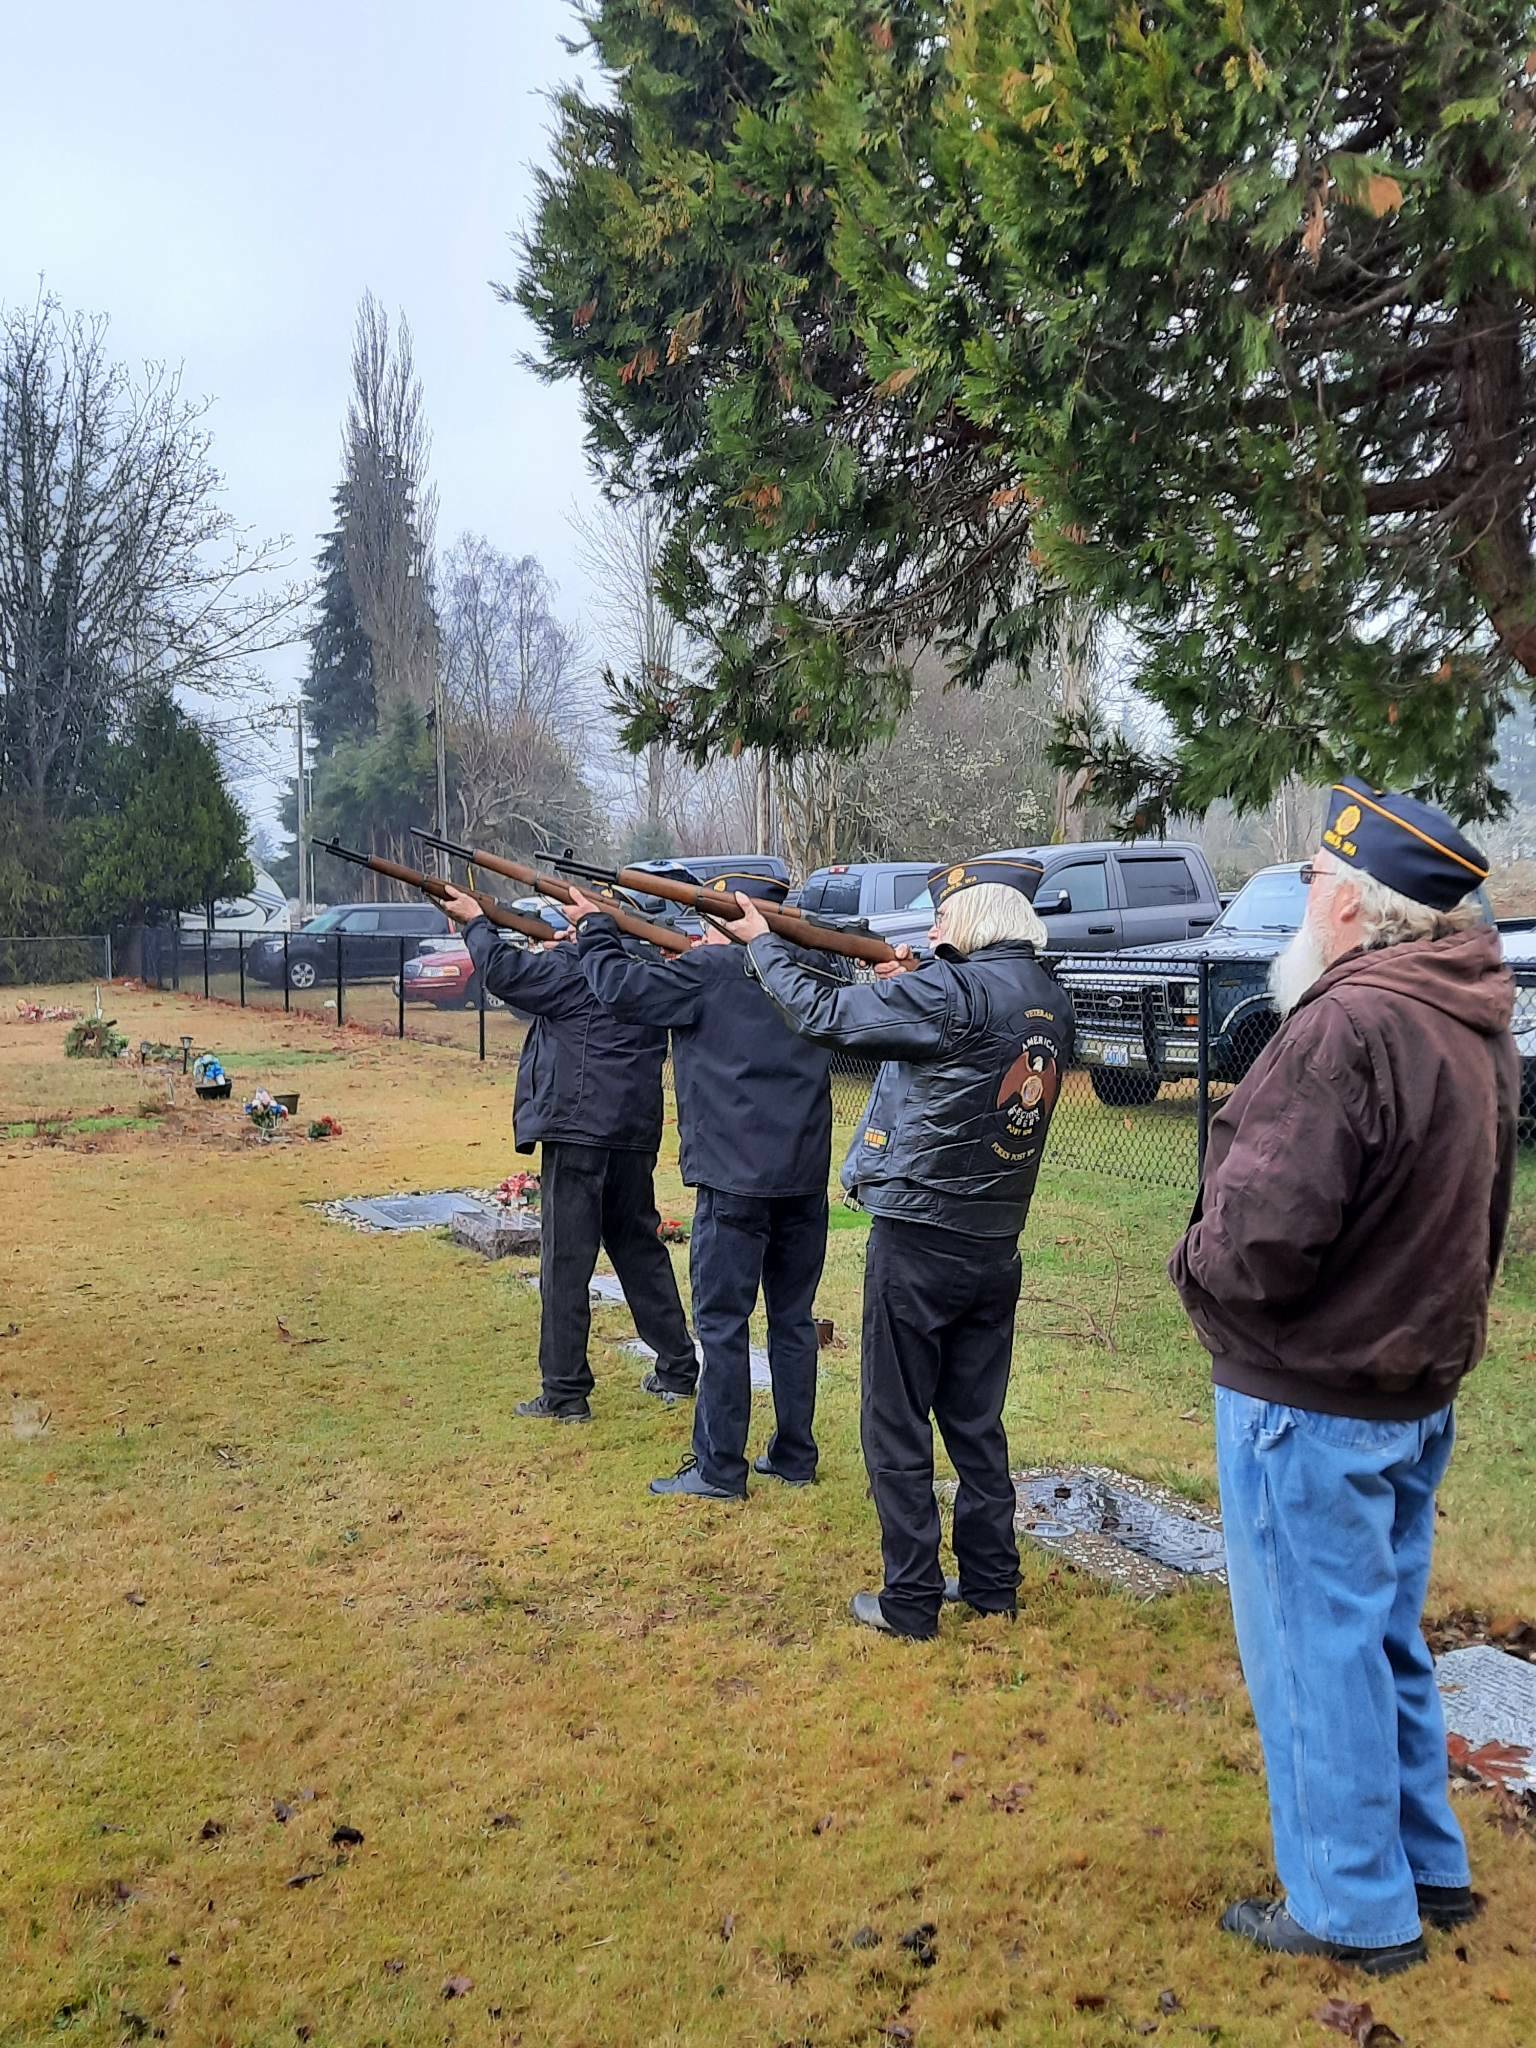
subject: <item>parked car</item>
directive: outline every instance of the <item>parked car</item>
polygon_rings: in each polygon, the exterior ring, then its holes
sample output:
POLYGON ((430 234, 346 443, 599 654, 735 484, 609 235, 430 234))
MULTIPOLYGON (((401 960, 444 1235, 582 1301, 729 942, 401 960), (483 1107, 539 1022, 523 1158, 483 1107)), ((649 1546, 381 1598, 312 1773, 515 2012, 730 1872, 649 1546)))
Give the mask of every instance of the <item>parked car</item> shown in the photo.
MULTIPOLYGON (((1045 870, 1035 896, 1035 908, 1045 921, 1052 952, 1111 952, 1144 943, 1177 942, 1205 934, 1222 912, 1217 882, 1202 850, 1191 842, 1157 841, 1122 842, 1097 841, 1006 850, 1000 857, 1037 859, 1045 870)), ((904 910, 870 916, 870 929, 894 944, 904 943, 924 951, 934 909, 926 884, 904 910)))
POLYGON ((831 922, 862 920, 878 915, 909 910, 919 896, 926 898, 928 877, 934 865, 931 861, 842 863, 814 870, 788 900, 806 913, 831 922))
MULTIPOLYGON (((392 987, 398 996, 402 989, 406 1002, 424 1002, 439 1008, 476 1008, 480 1001, 480 984, 472 955, 463 939, 456 934, 450 937, 423 939, 415 955, 404 963, 403 980, 398 975, 392 987)), ((487 993, 484 1002, 487 1009, 504 1007, 499 998, 487 993)))
MULTIPOLYGON (((1199 966, 1208 962, 1209 1079, 1222 1083, 1240 1082, 1274 1034, 1279 1022, 1269 987, 1270 966, 1301 925, 1307 903, 1301 863, 1283 863, 1259 870, 1233 899, 1204 937, 1181 945, 1145 946, 1124 951, 1103 968, 1064 961, 1055 970, 1073 999, 1077 1023, 1076 1056, 1100 1100, 1117 1107, 1140 1107, 1154 1100, 1163 1084, 1193 1078, 1199 1070, 1199 966)), ((1522 1116, 1536 1114, 1536 1004, 1516 1009, 1516 1034, 1522 1056, 1522 1116)), ((1518 973, 1523 962, 1536 969, 1536 920, 1514 920, 1500 928, 1506 957, 1518 973)), ((1483 914, 1493 923, 1491 907, 1479 891, 1483 914)))
MULTIPOLYGON (((398 976, 402 939, 408 959, 415 954, 422 939, 450 935, 454 928, 445 914, 426 903, 408 904, 377 903, 332 906, 286 937, 287 982, 294 990, 305 990, 336 976, 338 947, 346 980, 392 979, 398 976)), ((285 940, 276 936, 257 940, 246 952, 246 972, 267 983, 280 984, 284 978, 285 940)))

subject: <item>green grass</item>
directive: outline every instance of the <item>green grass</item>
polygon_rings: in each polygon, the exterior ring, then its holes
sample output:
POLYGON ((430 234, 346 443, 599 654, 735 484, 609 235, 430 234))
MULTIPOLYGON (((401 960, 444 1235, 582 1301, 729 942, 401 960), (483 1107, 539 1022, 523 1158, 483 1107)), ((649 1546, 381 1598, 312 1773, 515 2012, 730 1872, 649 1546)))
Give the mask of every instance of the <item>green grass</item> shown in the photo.
MULTIPOLYGON (((1137 2039, 1277 2048, 1328 2039, 1312 2017, 1327 1996, 1365 1996, 1411 2048, 1521 2048, 1536 2004, 1536 1847, 1477 1792, 1460 1802, 1489 1911, 1457 1956, 1440 1940, 1428 1970, 1366 1988, 1320 1965, 1264 1966, 1213 1931, 1220 1905, 1266 1881, 1269 1850, 1259 1754, 1219 1588, 1141 1609, 1029 1551, 1018 1625, 946 1619, 938 1644, 913 1650, 849 1628, 845 1599, 879 1572, 858 1444, 859 1217, 838 1209, 818 1306, 847 1344, 822 1356, 822 1484, 804 1493, 761 1487, 741 1509, 652 1500, 644 1485, 687 1447, 688 1415, 643 1397, 618 1314, 595 1317, 595 1425, 560 1431, 516 1422, 511 1405, 534 1388, 538 1301, 506 1263, 486 1267, 432 1235, 370 1238, 325 1223, 307 1205, 339 1193, 494 1182, 510 1169, 511 1068, 342 1033, 315 1017, 221 1012, 215 1042, 261 1069, 342 1048, 312 1090, 346 1130, 328 1145, 249 1143, 236 1102, 179 1109, 160 1132, 117 1131, 92 1154, 19 1142, 0 1163, 0 1332, 5 1392, 50 1412, 44 1436, 0 1435, 0 2045, 164 2038, 191 2048, 421 2048, 442 2042, 552 2048, 884 2043, 1090 2048, 1137 2039), (898 1938, 933 1922, 938 1961, 924 1970, 898 1938)), ((1100 1461, 1211 1497, 1210 1378, 1161 1273, 1188 1199, 1048 1163, 1031 1221, 1008 1422, 1015 1459, 1100 1461)), ((1536 1446, 1536 1231, 1525 1235, 1529 1182, 1486 1362, 1467 1388, 1431 1607, 1533 1611, 1530 1457, 1536 1446)), ((44 1033, 0 1032, 0 1097, 22 1114, 98 1108, 103 1077, 70 1071, 44 1033)), ((196 1003, 121 995, 124 1028, 137 1037, 207 1025, 196 1003)), ((659 1177, 663 1212, 689 1210, 670 1159, 659 1177)))

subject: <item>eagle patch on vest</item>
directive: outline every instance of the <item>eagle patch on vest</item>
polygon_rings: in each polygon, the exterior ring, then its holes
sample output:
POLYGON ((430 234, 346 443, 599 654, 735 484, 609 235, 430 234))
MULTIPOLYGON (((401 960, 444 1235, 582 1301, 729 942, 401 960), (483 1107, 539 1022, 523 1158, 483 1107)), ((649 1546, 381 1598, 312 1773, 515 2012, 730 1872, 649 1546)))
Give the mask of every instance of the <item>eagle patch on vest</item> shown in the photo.
POLYGON ((1010 1160, 1024 1157, 1042 1142, 1044 1130, 1059 1093, 1060 1078, 1055 1037, 1037 1032, 1024 1040, 1018 1055, 1007 1068, 1000 1083, 995 1103, 1003 1128, 991 1149, 999 1156, 1010 1160))

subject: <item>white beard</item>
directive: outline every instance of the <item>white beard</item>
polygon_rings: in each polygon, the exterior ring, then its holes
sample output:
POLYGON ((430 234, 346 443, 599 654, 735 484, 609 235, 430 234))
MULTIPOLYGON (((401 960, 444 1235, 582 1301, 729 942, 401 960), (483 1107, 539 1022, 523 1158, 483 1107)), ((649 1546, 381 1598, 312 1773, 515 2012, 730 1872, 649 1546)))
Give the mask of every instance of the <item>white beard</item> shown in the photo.
POLYGON ((1285 949, 1272 964, 1269 978, 1271 992, 1281 1018, 1287 1017, 1327 967, 1321 943, 1310 921, 1305 920, 1285 949))

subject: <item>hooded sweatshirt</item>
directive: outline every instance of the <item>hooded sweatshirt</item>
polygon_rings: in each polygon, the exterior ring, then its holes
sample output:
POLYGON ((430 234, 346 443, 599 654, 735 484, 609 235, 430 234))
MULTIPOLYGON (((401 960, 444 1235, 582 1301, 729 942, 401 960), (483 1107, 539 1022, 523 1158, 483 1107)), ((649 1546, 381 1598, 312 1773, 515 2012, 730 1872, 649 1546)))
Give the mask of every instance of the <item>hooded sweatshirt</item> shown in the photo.
POLYGON ((1270 1402, 1369 1420, 1417 1420, 1447 1405, 1484 1350, 1489 1297, 1507 1223, 1517 1141, 1519 1058, 1510 1031, 1514 989, 1494 930, 1482 926, 1453 936, 1349 954, 1319 977, 1211 1124, 1201 1196, 1168 1270, 1222 1386, 1270 1402))

